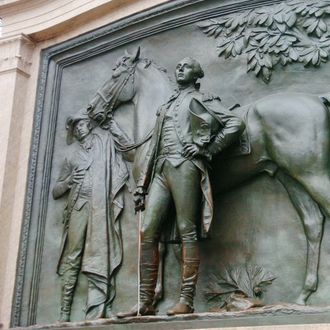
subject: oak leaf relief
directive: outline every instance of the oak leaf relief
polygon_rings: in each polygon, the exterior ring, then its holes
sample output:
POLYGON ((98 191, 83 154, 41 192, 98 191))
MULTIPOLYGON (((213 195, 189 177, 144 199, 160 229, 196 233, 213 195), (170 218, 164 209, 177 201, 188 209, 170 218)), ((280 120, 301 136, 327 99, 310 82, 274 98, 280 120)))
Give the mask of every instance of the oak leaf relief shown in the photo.
POLYGON ((330 32, 328 27, 330 12, 330 0, 291 0, 276 5, 259 8, 233 15, 226 16, 201 22, 197 24, 207 36, 217 39, 217 55, 226 58, 240 56, 244 54, 247 58, 247 72, 252 71, 257 76, 262 78, 264 82, 269 83, 274 69, 278 64, 284 66, 291 63, 301 63, 305 66, 319 66, 323 63, 328 61, 330 48, 330 32))

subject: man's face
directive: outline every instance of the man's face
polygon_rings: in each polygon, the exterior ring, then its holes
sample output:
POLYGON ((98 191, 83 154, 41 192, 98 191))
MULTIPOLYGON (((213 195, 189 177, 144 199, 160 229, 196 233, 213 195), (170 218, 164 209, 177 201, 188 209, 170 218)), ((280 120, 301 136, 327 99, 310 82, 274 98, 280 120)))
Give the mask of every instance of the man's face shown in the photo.
POLYGON ((186 85, 191 83, 195 81, 196 79, 196 75, 194 69, 193 62, 189 59, 183 59, 177 64, 175 72, 177 82, 181 85, 186 85))
POLYGON ((89 134, 90 130, 89 120, 80 120, 75 123, 73 133, 79 142, 80 141, 89 134))

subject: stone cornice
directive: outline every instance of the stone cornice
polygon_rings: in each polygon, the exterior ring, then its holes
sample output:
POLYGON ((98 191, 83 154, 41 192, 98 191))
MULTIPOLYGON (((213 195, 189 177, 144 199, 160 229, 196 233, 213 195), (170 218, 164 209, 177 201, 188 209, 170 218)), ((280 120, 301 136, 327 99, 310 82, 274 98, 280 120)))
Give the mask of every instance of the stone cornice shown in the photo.
POLYGON ((7 7, 13 6, 24 3, 32 0, 0 0, 0 9, 9 8, 7 7))
MULTIPOLYGON (((23 33, 27 35, 34 35, 46 30, 50 37, 56 36, 53 30, 59 29, 61 34, 61 25, 77 19, 82 19, 85 23, 94 17, 94 10, 100 10, 97 16, 109 14, 121 8, 130 7, 134 7, 134 12, 162 3, 169 1, 167 0, 76 0, 27 0, 5 1, 2 6, 0 1, 0 16, 3 21, 2 36, 7 37, 23 33)), ((76 23, 72 22, 71 27, 76 28, 76 23)), ((48 39, 44 35, 41 39, 48 39)))
POLYGON ((17 70, 26 75, 29 76, 30 72, 32 53, 33 55, 34 42, 28 37, 24 35, 19 35, 19 36, 4 38, 0 39, 0 74, 8 71, 17 70))

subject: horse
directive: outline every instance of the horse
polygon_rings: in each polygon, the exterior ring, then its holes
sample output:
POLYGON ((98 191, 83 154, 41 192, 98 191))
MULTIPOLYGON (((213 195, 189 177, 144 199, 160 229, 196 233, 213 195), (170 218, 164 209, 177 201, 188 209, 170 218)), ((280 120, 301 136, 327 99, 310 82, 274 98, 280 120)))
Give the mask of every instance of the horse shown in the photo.
MULTIPOLYGON (((117 150, 124 153, 126 161, 133 161, 132 172, 133 177, 136 182, 140 174, 140 169, 147 153, 151 136, 156 118, 155 112, 149 111, 165 102, 173 91, 174 85, 170 78, 168 77, 166 69, 158 65, 152 60, 145 58, 140 58, 140 49, 139 47, 133 55, 125 51, 125 54, 116 61, 116 65, 112 69, 112 76, 97 91, 87 106, 86 110, 89 115, 102 129, 109 130, 111 125, 109 124, 114 115, 115 110, 122 105, 132 101, 135 110, 133 116, 134 125, 132 134, 133 140, 138 142, 131 145, 124 145, 120 143, 120 139, 115 140, 117 150), (141 123, 140 117, 149 119, 141 123)), ((160 242, 159 247, 160 260, 158 276, 154 299, 154 306, 162 298, 163 292, 163 261, 165 253, 165 245, 160 242)))
MULTIPOLYGON (((234 108, 232 112, 244 119, 250 142, 251 150, 249 154, 224 160, 221 156, 216 158, 213 167, 217 169, 214 178, 219 192, 225 192, 262 173, 266 173, 281 183, 286 190, 292 203, 298 214, 304 227, 307 243, 306 271, 303 285, 296 300, 297 304, 305 305, 311 294, 317 290, 320 247, 325 219, 330 218, 330 179, 329 172, 330 128, 329 111, 324 99, 318 96, 295 93, 281 93, 267 96, 249 105, 234 108)), ((138 143, 131 148, 136 148, 133 170, 134 178, 138 175, 141 165, 144 161, 150 135, 149 130, 154 126, 157 108, 166 101, 172 87, 172 83, 166 74, 150 60, 140 58, 140 48, 133 54, 125 54, 117 63, 112 77, 103 91, 107 91, 107 97, 102 98, 97 95, 88 108, 90 117, 104 122, 114 110, 119 111, 121 104, 132 100, 135 106, 136 131, 135 138, 138 143)))
POLYGON ((118 59, 113 69, 112 77, 104 83, 100 89, 95 94, 87 106, 87 111, 90 117, 103 129, 109 129, 109 123, 115 110, 121 105, 129 102, 133 103, 135 109, 133 119, 134 123, 133 140, 139 142, 130 146, 119 145, 118 150, 125 152, 134 150, 135 157, 133 169, 133 175, 136 180, 139 175, 140 163, 144 158, 148 149, 150 139, 156 119, 154 108, 164 103, 172 92, 174 87, 173 83, 168 76, 166 69, 158 65, 152 60, 144 58, 140 58, 140 47, 133 56, 126 51, 124 56, 118 59), (141 118, 149 119, 141 123, 141 118))

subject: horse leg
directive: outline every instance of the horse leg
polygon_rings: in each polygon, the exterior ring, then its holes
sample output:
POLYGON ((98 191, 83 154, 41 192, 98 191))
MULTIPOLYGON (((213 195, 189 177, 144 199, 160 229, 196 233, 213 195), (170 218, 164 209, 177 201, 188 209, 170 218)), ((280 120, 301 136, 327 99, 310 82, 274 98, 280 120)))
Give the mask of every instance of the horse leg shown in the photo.
POLYGON ((283 184, 289 195, 290 199, 298 214, 303 224, 307 242, 307 252, 306 269, 304 285, 296 301, 297 304, 305 305, 307 300, 311 293, 316 291, 318 282, 318 268, 320 253, 320 247, 323 229, 324 217, 320 210, 319 206, 307 192, 301 184, 296 181, 290 176, 279 170, 276 175, 277 179, 283 184))
POLYGON ((164 263, 164 259, 166 251, 165 243, 160 242, 158 247, 159 251, 159 264, 157 281, 153 302, 153 306, 156 306, 158 302, 162 299, 163 295, 163 281, 164 263))

